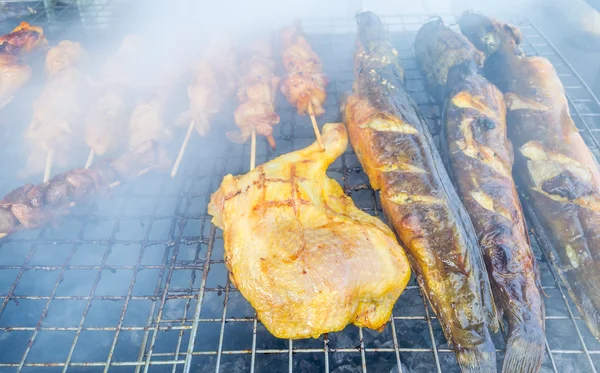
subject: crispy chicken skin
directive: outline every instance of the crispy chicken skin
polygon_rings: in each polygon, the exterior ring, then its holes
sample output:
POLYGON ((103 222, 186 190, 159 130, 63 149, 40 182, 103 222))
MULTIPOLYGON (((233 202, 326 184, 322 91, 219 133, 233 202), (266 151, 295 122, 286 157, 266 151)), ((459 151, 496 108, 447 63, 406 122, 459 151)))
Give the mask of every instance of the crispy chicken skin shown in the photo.
POLYGON ((445 108, 442 116, 443 148, 454 183, 474 225, 487 267, 498 310, 505 316, 509 323, 503 369, 507 373, 533 373, 539 371, 544 355, 544 307, 537 265, 529 244, 526 227, 517 192, 511 173, 513 164, 512 149, 507 138, 506 107, 502 93, 481 75, 482 54, 462 35, 452 30, 437 19, 429 22, 420 29, 415 40, 416 56, 430 93, 436 97, 439 105, 445 108))
POLYGON ((459 363, 464 372, 496 372, 495 348, 491 340, 488 328, 498 330, 498 320, 482 255, 477 244, 477 238, 471 222, 454 189, 435 146, 426 122, 404 88, 403 75, 397 52, 389 42, 382 21, 372 12, 361 12, 357 15, 358 37, 355 59, 354 94, 347 99, 343 108, 344 118, 349 130, 351 143, 374 189, 379 190, 383 209, 406 250, 424 295, 428 298, 440 322, 446 337, 453 346, 459 363))
POLYGON ((358 209, 336 181, 326 176, 326 168, 345 151, 348 142, 347 131, 341 123, 330 123, 323 127, 324 153, 316 142, 304 149, 283 155, 241 176, 226 175, 218 190, 212 195, 208 210, 214 224, 223 229, 226 262, 232 282, 255 309, 260 320, 273 335, 280 338, 296 338, 317 337, 324 333, 342 330, 348 323, 381 331, 389 320, 393 306, 407 284, 410 274, 407 258, 391 230, 380 220, 358 209))
POLYGON ((570 115, 564 88, 555 69, 545 57, 525 57, 519 47, 522 37, 519 29, 480 14, 467 12, 460 17, 459 24, 463 33, 479 49, 487 55, 484 71, 487 78, 505 93, 509 133, 515 149, 515 177, 528 196, 527 205, 531 208, 535 229, 544 242, 548 257, 556 268, 593 335, 600 340, 600 171, 597 162, 578 131, 570 115))

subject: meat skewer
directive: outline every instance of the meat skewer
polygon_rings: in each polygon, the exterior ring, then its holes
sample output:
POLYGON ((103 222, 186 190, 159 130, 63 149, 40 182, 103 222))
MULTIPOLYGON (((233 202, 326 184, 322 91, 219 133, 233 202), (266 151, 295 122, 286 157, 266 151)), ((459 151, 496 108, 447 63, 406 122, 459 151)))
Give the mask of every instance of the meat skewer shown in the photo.
POLYGON ((508 373, 535 373, 539 371, 544 357, 545 341, 544 305, 538 267, 529 243, 526 226, 516 188, 512 176, 512 149, 507 138, 506 107, 502 92, 482 76, 483 55, 462 35, 445 26, 440 18, 427 23, 418 31, 415 42, 416 57, 430 92, 444 109, 442 120, 444 158, 448 160, 450 174, 474 225, 484 257, 498 309, 508 322, 508 330, 502 371, 508 373))
POLYGON ((315 116, 320 115, 324 113, 323 104, 326 99, 326 93, 325 88, 327 81, 323 73, 321 60, 316 53, 312 50, 310 45, 303 35, 300 22, 296 21, 294 24, 283 29, 281 36, 283 49, 282 56, 283 65, 286 75, 281 82, 281 91, 287 99, 289 103, 297 107, 299 114, 308 114, 311 120, 317 141, 323 149, 322 142, 319 128, 315 116))
POLYGON ((119 50, 112 56, 107 59, 101 67, 97 92, 88 112, 85 122, 85 141, 90 148, 90 152, 85 165, 87 169, 92 163, 95 155, 102 155, 114 151, 126 142, 127 136, 123 133, 123 129, 126 125, 128 110, 130 106, 127 97, 136 82, 136 72, 143 43, 141 37, 134 35, 127 35, 123 40, 119 50))
POLYGON ((227 137, 232 141, 238 143, 244 143, 251 137, 253 131, 266 137, 272 149, 276 149, 276 144, 272 134, 272 126, 278 123, 280 119, 274 108, 275 96, 280 79, 274 74, 275 64, 272 58, 272 46, 268 40, 260 40, 251 45, 242 63, 242 75, 237 94, 240 104, 233 114, 236 125, 240 128, 240 132, 228 132, 227 137))
MULTIPOLYGON (((60 42, 57 46, 49 50, 46 57, 45 68, 48 80, 40 96, 33 104, 33 114, 32 121, 25 136, 34 144, 38 151, 46 152, 46 165, 44 175, 44 181, 48 180, 51 171, 52 163, 58 159, 62 160, 70 146, 72 139, 79 129, 73 126, 81 114, 83 88, 85 83, 85 77, 79 66, 83 59, 85 53, 79 43, 64 40, 60 42), (56 153, 60 148, 60 154, 56 153)), ((28 168, 35 168, 36 159, 33 153, 28 160, 28 168)))
POLYGON ((16 91, 20 89, 31 77, 31 68, 22 61, 21 57, 24 52, 28 52, 39 47, 48 44, 41 27, 32 26, 26 22, 23 22, 10 33, 0 37, 0 110, 12 100, 16 91))
POLYGON ((498 330, 499 324, 487 273, 474 228, 466 211, 454 189, 428 128, 428 124, 404 88, 404 72, 399 63, 398 53, 389 42, 382 21, 372 12, 358 12, 358 40, 355 55, 355 72, 354 93, 346 100, 343 112, 349 131, 351 143, 374 189, 379 191, 384 212, 405 247, 423 294, 427 297, 440 322, 446 338, 453 345, 457 359, 463 372, 477 372, 496 373, 496 354, 489 330, 498 330))
POLYGON ((338 331, 351 324, 381 331, 390 319, 393 306, 406 286, 411 274, 406 255, 390 228, 379 219, 358 209, 336 181, 327 177, 326 170, 347 148, 348 134, 342 123, 328 123, 323 126, 324 152, 316 142, 303 149, 282 155, 241 176, 226 175, 216 193, 212 194, 208 208, 213 224, 223 229, 225 260, 231 281, 256 310, 259 319, 274 336, 280 338, 315 338, 324 333, 338 331))
POLYGON ((235 55, 232 49, 226 42, 225 46, 213 47, 206 59, 196 62, 193 71, 194 78, 188 87, 188 96, 190 100, 190 107, 183 117, 183 122, 190 121, 188 129, 171 173, 171 177, 175 177, 180 163, 194 128, 200 136, 205 136, 208 132, 211 117, 220 111, 224 102, 232 96, 235 90, 236 82, 236 68, 235 55))
POLYGON ((153 169, 166 167, 168 163, 166 155, 157 142, 150 141, 143 144, 138 148, 125 154, 110 162, 100 162, 93 165, 88 169, 74 169, 57 175, 45 182, 36 186, 29 184, 16 189, 5 196, 0 202, 0 238, 7 236, 21 230, 38 228, 50 223, 54 223, 62 216, 68 214, 70 208, 76 204, 98 195, 105 193, 111 188, 126 180, 134 178, 153 169))
POLYGON ((594 337, 600 340, 600 167, 578 130, 570 115, 567 97, 559 76, 548 59, 538 56, 526 57, 519 45, 523 37, 519 29, 481 14, 466 12, 459 18, 459 25, 464 35, 480 50, 486 54, 484 69, 485 76, 505 94, 509 134, 514 146, 515 165, 513 174, 527 197, 527 204, 533 225, 547 256, 561 278, 594 337))

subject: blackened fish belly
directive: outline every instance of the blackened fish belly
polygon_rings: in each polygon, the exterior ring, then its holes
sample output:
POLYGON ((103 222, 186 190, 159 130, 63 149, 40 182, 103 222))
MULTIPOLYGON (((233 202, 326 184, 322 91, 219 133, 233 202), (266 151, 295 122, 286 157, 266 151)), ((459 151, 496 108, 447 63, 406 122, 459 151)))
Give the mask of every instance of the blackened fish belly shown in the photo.
POLYGON ((515 149, 515 177, 528 195, 527 205, 532 209, 537 232, 546 244, 543 246, 594 336, 600 339, 600 171, 597 162, 579 133, 570 115, 564 88, 553 66, 545 57, 525 57, 519 47, 522 36, 519 29, 479 14, 468 12, 461 16, 459 23, 462 31, 473 44, 487 55, 484 70, 486 77, 505 93, 509 134, 515 149))
POLYGON ((357 15, 358 29, 358 42, 355 57, 355 93, 346 100, 343 110, 352 145, 374 189, 379 190, 384 211, 407 251, 421 287, 439 319, 446 337, 453 346, 463 372, 496 372, 495 348, 491 340, 488 328, 498 329, 498 322, 486 271, 473 226, 450 181, 424 119, 404 88, 403 71, 399 63, 398 54, 389 42, 382 23, 376 15, 370 12, 362 12, 357 15))
POLYGON ((539 372, 544 355, 544 306, 539 285, 539 271, 529 243, 527 232, 516 188, 511 175, 513 163, 511 146, 507 138, 506 107, 501 91, 483 77, 479 68, 483 61, 482 54, 461 34, 453 31, 439 19, 425 24, 418 32, 415 43, 416 57, 430 92, 444 109, 442 119, 444 157, 448 162, 452 179, 473 222, 486 263, 497 307, 507 320, 508 328, 503 372, 518 373, 539 372))

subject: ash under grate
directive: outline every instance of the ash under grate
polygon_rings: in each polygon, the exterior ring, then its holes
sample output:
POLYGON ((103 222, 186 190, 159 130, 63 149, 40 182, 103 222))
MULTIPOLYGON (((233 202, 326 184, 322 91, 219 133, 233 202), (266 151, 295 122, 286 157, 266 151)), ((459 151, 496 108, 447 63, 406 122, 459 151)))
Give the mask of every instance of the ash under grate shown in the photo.
MULTIPOLYGON (((381 334, 349 326, 343 331, 316 339, 290 341, 273 338, 256 318, 252 308, 229 282, 224 264, 222 232, 211 225, 206 209, 209 197, 226 173, 239 174, 248 170, 249 145, 230 144, 218 130, 208 139, 193 137, 178 177, 150 176, 117 189, 113 197, 81 209, 63 221, 60 227, 20 233, 0 244, 0 372, 107 372, 213 372, 261 372, 268 371, 353 373, 358 372, 459 372, 456 360, 431 309, 425 303, 413 278, 394 309, 392 320, 381 334)), ((540 251, 534 236, 531 241, 540 264, 543 286, 546 293, 547 341, 543 372, 596 372, 600 367, 600 343, 594 339, 540 251)), ((351 89, 353 74, 354 25, 352 20, 303 24, 315 51, 321 56, 329 80, 326 113, 319 122, 338 121, 340 95, 351 89)), ((524 48, 527 53, 549 57, 563 80, 573 116, 587 144, 599 156, 600 103, 564 59, 530 21, 517 22, 525 37, 524 48)), ((428 16, 385 17, 406 73, 408 89, 426 117, 434 134, 438 133, 439 110, 425 92, 412 49, 415 33, 428 16)), ((278 110, 282 120, 275 130, 278 146, 277 154, 271 154, 264 139, 259 140, 256 163, 262 163, 282 153, 301 148, 314 141, 311 124, 279 97, 278 110)), ((377 195, 368 185, 368 180, 351 148, 330 167, 329 175, 339 181, 360 209, 384 219, 377 195)), ((222 114, 213 125, 217 128, 231 126, 231 118, 222 114)), ((497 334, 494 339, 502 360, 503 339, 497 334)))

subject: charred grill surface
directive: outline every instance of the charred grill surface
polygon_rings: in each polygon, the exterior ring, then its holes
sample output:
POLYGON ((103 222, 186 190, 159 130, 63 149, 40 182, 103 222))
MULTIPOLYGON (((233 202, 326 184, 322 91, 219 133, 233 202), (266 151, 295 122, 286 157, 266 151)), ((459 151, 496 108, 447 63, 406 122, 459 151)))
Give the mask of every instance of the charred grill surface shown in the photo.
POLYGON ((389 42, 380 19, 370 11, 357 14, 358 30, 358 43, 355 58, 355 93, 346 100, 343 111, 352 144, 373 188, 380 191, 383 210, 407 250, 422 289, 440 320, 446 337, 453 345, 461 368, 466 372, 496 372, 495 350, 487 328, 497 329, 498 324, 487 275, 472 224, 449 179, 425 122, 414 103, 404 89, 403 71, 398 61, 398 53, 389 42))
MULTIPOLYGON (((446 26, 439 19, 423 25, 416 37, 416 57, 430 92, 444 109, 442 123, 444 156, 448 161, 452 178, 471 218, 480 241, 498 309, 506 318, 509 325, 503 372, 538 372, 544 356, 544 306, 539 285, 539 271, 530 247, 520 203, 511 174, 513 163, 511 146, 507 138, 506 107, 502 93, 481 75, 479 68, 481 55, 465 37, 446 26)), ((565 187, 565 182, 557 179, 554 184, 559 189, 565 187)))
POLYGON ((27 184, 14 190, 5 196, 0 202, 0 238, 24 229, 35 229, 50 223, 56 223, 61 216, 67 214, 74 205, 96 195, 108 192, 111 184, 133 178, 143 172, 169 165, 166 156, 159 144, 153 141, 148 141, 134 151, 130 151, 119 158, 107 163, 99 163, 88 169, 74 169, 57 175, 48 181, 38 185, 27 184))
POLYGON ((600 172, 597 163, 571 119, 563 85, 551 63, 544 57, 525 57, 519 47, 522 36, 519 29, 479 14, 467 12, 461 16, 459 23, 462 31, 487 57, 484 70, 487 78, 498 86, 505 94, 509 132, 515 151, 515 177, 526 192, 530 206, 541 226, 537 233, 549 244, 545 249, 594 336, 600 339, 600 172))

